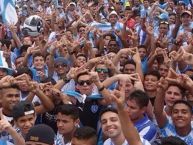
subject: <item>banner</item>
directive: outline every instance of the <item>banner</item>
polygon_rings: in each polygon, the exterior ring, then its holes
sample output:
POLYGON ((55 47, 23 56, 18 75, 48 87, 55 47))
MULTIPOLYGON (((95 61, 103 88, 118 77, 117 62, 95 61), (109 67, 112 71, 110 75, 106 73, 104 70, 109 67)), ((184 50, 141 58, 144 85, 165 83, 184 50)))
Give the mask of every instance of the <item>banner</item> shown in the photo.
POLYGON ((15 7, 15 0, 0 0, 0 11, 2 12, 0 12, 2 16, 3 22, 6 24, 14 24, 15 26, 16 22, 17 24, 18 18, 15 7))

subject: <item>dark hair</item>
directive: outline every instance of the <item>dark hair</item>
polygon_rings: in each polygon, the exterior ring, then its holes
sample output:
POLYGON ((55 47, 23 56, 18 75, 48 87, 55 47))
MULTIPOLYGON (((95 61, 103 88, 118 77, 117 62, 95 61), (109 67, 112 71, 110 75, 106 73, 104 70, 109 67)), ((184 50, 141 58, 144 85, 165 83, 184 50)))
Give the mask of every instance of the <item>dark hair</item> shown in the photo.
POLYGON ((132 11, 132 8, 130 6, 126 6, 125 9, 125 10, 132 11))
POLYGON ((154 70, 147 72, 144 76, 144 78, 149 75, 151 75, 157 77, 158 81, 159 80, 161 76, 160 77, 160 73, 156 70, 154 70))
POLYGON ((169 84, 167 89, 172 86, 174 86, 178 88, 179 88, 180 92, 183 98, 185 95, 185 89, 179 85, 175 83, 171 83, 169 84))
POLYGON ((73 138, 76 138, 80 140, 88 140, 92 139, 92 145, 96 145, 97 141, 97 137, 95 129, 92 128, 87 126, 82 127, 78 128, 77 128, 74 133, 73 136, 73 138))
POLYGON ((76 56, 76 58, 81 57, 85 57, 87 61, 87 56, 83 53, 78 53, 76 56))
POLYGON ((185 142, 181 139, 177 137, 173 136, 168 136, 170 137, 165 137, 161 139, 161 145, 187 145, 186 142, 185 142))
POLYGON ((20 75, 25 74, 29 75, 32 80, 33 78, 33 74, 31 70, 27 67, 24 67, 17 69, 17 71, 14 75, 14 77, 16 77, 20 75))
POLYGON ((1 87, 0 90, 1 91, 4 89, 8 89, 12 88, 15 89, 20 90, 18 85, 14 84, 7 86, 5 86, 1 87))
POLYGON ((2 47, 4 45, 6 45, 7 48, 9 48, 11 44, 11 41, 7 39, 4 39, 0 40, 0 42, 2 43, 2 47))
POLYGON ((169 14, 169 17, 173 15, 174 16, 176 17, 176 14, 173 12, 169 14))
POLYGON ((65 115, 70 116, 75 120, 79 118, 79 110, 75 105, 69 104, 65 104, 58 106, 56 109, 56 114, 61 113, 65 115))
POLYGON ((51 82, 52 85, 55 85, 56 83, 56 82, 53 78, 49 76, 49 77, 46 78, 41 81, 41 83, 46 83, 51 82))
POLYGON ((36 52, 33 56, 33 60, 34 62, 34 58, 37 57, 43 57, 44 60, 44 56, 39 52, 37 54, 36 52))
POLYGON ((118 112, 116 108, 109 106, 111 107, 106 107, 102 109, 101 110, 99 114, 99 117, 101 121, 101 117, 104 113, 108 112, 112 112, 118 114, 118 112))
POLYGON ((83 75, 89 75, 88 72, 80 72, 76 77, 75 81, 78 82, 79 77, 83 75))
POLYGON ((77 26, 77 30, 79 33, 79 29, 82 27, 86 28, 86 26, 80 24, 80 25, 77 26))
POLYGON ((31 46, 29 45, 23 45, 20 47, 21 55, 23 52, 27 52, 27 49, 31 46))
POLYGON ((23 57, 25 56, 21 55, 17 57, 16 60, 22 57, 23 57))
POLYGON ((105 36, 110 36, 112 40, 113 39, 117 39, 116 38, 112 33, 107 33, 103 35, 103 38, 107 37, 105 36))
POLYGON ((138 49, 143 48, 146 50, 147 50, 147 47, 144 45, 140 45, 139 44, 138 49))
POLYGON ((66 31, 67 32, 68 31, 72 33, 73 35, 73 31, 72 30, 68 28, 66 31))
POLYGON ((147 107, 149 102, 149 96, 147 95, 148 94, 141 90, 136 90, 132 92, 129 96, 127 100, 135 100, 137 104, 138 104, 140 108, 147 107))
POLYGON ((173 105, 172 110, 173 112, 173 110, 175 106, 175 105, 179 104, 183 104, 187 106, 188 107, 190 112, 191 112, 192 115, 193 111, 192 113, 192 107, 190 103, 184 100, 179 100, 175 101, 173 105))
POLYGON ((139 9, 135 9, 133 10, 134 16, 135 17, 140 16, 140 10, 139 9))
POLYGON ((131 64, 135 66, 136 69, 136 64, 134 60, 132 59, 130 59, 126 61, 123 66, 123 70, 124 70, 126 65, 129 64, 131 64))

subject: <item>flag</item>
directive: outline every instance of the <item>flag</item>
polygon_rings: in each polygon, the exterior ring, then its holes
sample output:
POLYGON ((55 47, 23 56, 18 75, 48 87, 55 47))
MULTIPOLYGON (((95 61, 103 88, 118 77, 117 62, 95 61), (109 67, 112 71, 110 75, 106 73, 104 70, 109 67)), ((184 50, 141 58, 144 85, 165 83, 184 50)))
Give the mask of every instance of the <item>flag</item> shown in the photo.
MULTIPOLYGON (((3 55, 3 51, 0 51, 0 68, 6 69, 8 73, 8 75, 12 75, 14 71, 12 68, 9 68, 6 60, 4 56, 3 55)), ((0 143, 0 145, 1 145, 1 144, 0 143)))
POLYGON ((7 24, 14 24, 15 26, 16 22, 17 24, 18 18, 15 7, 15 0, 0 0, 0 6, 2 18, 4 23, 7 24))

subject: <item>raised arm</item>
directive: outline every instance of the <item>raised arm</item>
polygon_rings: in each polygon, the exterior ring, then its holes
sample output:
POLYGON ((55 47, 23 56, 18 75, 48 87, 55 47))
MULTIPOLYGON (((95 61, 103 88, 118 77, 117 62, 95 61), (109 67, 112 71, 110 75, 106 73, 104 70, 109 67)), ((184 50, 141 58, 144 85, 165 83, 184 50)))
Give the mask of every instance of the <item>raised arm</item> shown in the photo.
POLYGON ((17 48, 19 48, 23 45, 22 44, 19 38, 16 33, 16 29, 14 25, 10 25, 9 28, 12 34, 12 37, 15 42, 17 46, 17 48))
POLYGON ((117 56, 116 54, 112 61, 113 62, 115 66, 117 66, 119 62, 122 55, 123 54, 127 54, 127 55, 132 51, 130 49, 132 48, 126 48, 119 50, 119 52, 117 54, 117 56))
POLYGON ((142 69, 141 60, 139 53, 138 48, 134 48, 136 49, 136 53, 134 54, 133 59, 135 61, 136 65, 136 73, 138 73, 139 74, 142 81, 144 80, 144 77, 142 69))
POLYGON ((173 51, 172 53, 171 51, 171 56, 173 60, 180 62, 184 62, 188 64, 193 65, 193 54, 191 53, 186 52, 184 49, 185 48, 180 48, 177 52, 173 51))
POLYGON ((10 134, 14 141, 14 145, 25 145, 25 141, 23 137, 19 134, 17 132, 11 125, 8 121, 3 118, 2 111, 1 114, 1 120, 0 121, 1 131, 5 131, 10 134))
POLYGON ((89 73, 91 77, 91 79, 97 87, 100 94, 102 94, 102 95, 106 101, 108 103, 112 103, 112 98, 110 96, 110 91, 106 89, 107 88, 103 85, 104 84, 100 82, 99 77, 97 72, 91 72, 89 73))
POLYGON ((166 113, 163 111, 164 107, 164 100, 165 92, 168 86, 168 82, 163 78, 161 78, 158 84, 157 93, 156 92, 156 97, 154 105, 154 111, 155 115, 159 128, 163 128, 166 125, 167 121, 166 113))
POLYGON ((115 102, 117 106, 119 118, 120 120, 123 133, 129 145, 142 145, 142 143, 140 139, 140 137, 137 130, 134 126, 128 114, 128 113, 124 107, 125 107, 125 86, 126 82, 125 81, 120 91, 114 91, 112 95, 113 99, 115 102))
POLYGON ((43 105, 35 106, 35 112, 38 114, 40 114, 46 111, 49 111, 53 109, 54 107, 54 105, 50 98, 47 97, 49 96, 46 96, 40 88, 37 82, 29 82, 27 79, 27 84, 28 84, 31 91, 31 92, 35 93, 35 94, 40 100, 42 104, 43 105))

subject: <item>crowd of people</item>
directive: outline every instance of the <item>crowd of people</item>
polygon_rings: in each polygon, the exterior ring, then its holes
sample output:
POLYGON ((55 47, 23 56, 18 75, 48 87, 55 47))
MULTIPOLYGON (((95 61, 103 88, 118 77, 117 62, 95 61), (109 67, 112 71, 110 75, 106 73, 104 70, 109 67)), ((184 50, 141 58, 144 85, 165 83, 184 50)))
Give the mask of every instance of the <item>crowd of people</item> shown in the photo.
POLYGON ((193 2, 189 0, 15 0, 15 7, 18 20, 17 24, 4 22, 3 15, 0 20, 0 145, 7 145, 193 145, 193 44, 193 2))

